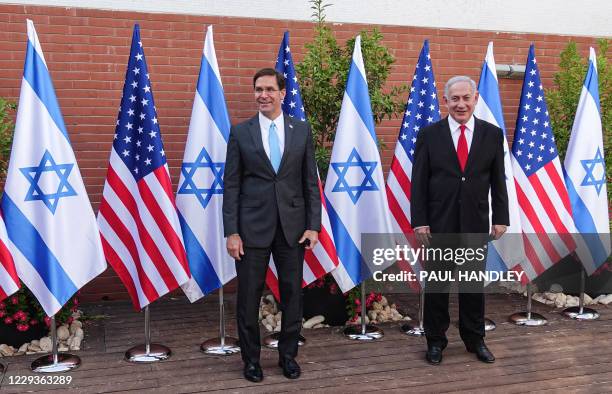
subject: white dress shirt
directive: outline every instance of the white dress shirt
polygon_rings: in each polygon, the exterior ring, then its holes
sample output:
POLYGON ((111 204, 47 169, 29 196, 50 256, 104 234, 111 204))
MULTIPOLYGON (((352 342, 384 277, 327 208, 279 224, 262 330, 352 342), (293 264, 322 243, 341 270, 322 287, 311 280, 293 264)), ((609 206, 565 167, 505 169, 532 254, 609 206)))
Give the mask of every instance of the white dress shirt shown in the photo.
POLYGON ((278 137, 281 156, 281 159, 284 151, 285 141, 284 118, 282 111, 277 118, 272 120, 268 118, 259 111, 259 122, 261 130, 262 140, 265 152, 268 158, 270 159, 269 132, 270 126, 273 121, 275 125, 278 137))
MULTIPOLYGON (((460 124, 452 118, 452 116, 448 117, 449 126, 455 149, 457 150, 458 141, 461 133, 460 128, 460 124)), ((473 114, 465 125, 466 126, 465 135, 467 141, 468 153, 470 149, 473 137, 475 120, 473 114)))

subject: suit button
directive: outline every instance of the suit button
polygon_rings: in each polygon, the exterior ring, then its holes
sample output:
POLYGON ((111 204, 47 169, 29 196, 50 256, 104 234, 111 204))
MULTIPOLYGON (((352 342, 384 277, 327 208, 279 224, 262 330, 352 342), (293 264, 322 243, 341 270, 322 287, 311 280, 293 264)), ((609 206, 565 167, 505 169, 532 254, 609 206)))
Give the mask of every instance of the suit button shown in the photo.
POLYGON ((464 177, 462 177, 461 180, 463 182, 465 182, 466 178, 464 177))

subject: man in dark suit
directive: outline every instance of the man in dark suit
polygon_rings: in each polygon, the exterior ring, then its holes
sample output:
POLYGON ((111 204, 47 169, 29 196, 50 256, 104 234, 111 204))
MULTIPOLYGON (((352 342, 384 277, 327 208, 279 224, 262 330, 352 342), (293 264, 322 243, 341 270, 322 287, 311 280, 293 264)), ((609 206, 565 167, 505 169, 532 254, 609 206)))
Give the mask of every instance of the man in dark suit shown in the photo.
POLYGON ((298 350, 298 339, 302 322, 302 276, 304 249, 312 249, 318 241, 321 222, 321 205, 313 143, 309 124, 284 116, 281 107, 285 94, 285 81, 283 75, 270 68, 257 71, 253 79, 255 99, 259 112, 252 118, 231 128, 224 175, 223 221, 228 253, 235 259, 238 279, 237 321, 245 378, 254 382, 262 381, 263 375, 259 362, 260 355, 259 306, 271 253, 278 273, 282 317, 279 344, 279 365, 287 378, 297 379, 302 371, 295 360, 298 350))
MULTIPOLYGON (((505 183, 503 140, 504 136, 501 129, 473 116, 478 94, 475 82, 468 77, 457 76, 450 79, 445 86, 444 99, 450 116, 423 129, 417 139, 412 173, 411 202, 411 216, 416 238, 426 245, 438 246, 451 244, 455 247, 465 246, 465 237, 481 234, 481 242, 471 246, 485 246, 487 238, 500 239, 509 224, 508 201, 505 183), (492 226, 489 228, 489 190, 491 196, 492 226)), ((496 359, 484 343, 484 293, 482 283, 470 287, 459 282, 459 324, 460 334, 468 351, 476 354, 480 361, 491 363, 496 359)), ((450 321, 448 310, 450 282, 432 281, 425 284, 424 326, 428 347, 426 358, 431 364, 439 364, 442 359, 442 352, 447 344, 446 332, 450 321)), ((459 263, 432 261, 424 263, 428 270, 456 271, 459 263)), ((485 258, 475 262, 477 271, 484 269, 485 258)))

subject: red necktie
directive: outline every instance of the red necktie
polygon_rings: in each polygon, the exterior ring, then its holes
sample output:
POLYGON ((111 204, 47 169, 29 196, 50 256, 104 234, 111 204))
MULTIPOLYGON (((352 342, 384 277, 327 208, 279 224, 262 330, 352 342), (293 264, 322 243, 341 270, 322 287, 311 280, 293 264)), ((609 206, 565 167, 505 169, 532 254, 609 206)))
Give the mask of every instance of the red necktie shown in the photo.
POLYGON ((468 151, 467 140, 465 134, 466 127, 463 123, 460 126, 460 131, 461 133, 458 140, 457 149, 457 154, 460 166, 462 172, 464 171, 468 156, 468 151))

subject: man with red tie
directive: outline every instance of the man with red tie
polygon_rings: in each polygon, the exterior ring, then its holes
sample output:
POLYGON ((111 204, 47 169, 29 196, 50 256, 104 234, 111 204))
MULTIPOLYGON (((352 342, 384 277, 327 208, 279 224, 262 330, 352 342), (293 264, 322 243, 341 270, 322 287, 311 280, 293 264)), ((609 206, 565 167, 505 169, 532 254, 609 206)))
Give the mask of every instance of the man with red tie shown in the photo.
MULTIPOLYGON (((444 101, 448 109, 449 116, 421 130, 417 139, 412 173, 411 200, 411 211, 412 223, 417 239, 427 246, 448 245, 449 240, 455 248, 464 245, 462 240, 474 235, 482 235, 480 245, 484 246, 488 237, 499 239, 504 233, 509 222, 508 205, 504 171, 503 130, 473 116, 478 94, 475 82, 467 76, 455 76, 446 83, 444 91, 444 101), (489 227, 489 205, 492 212, 492 226, 489 227), (489 191, 492 199, 489 204, 489 191)), ((448 309, 450 280, 430 281, 425 284, 424 326, 428 346, 426 356, 428 362, 435 365, 442 361, 442 353, 448 342, 446 334, 450 321, 448 309)), ((480 361, 491 363, 496 359, 484 343, 484 295, 482 283, 472 286, 464 286, 459 281, 459 332, 468 352, 475 353, 480 361)), ((427 270, 455 271, 467 268, 456 261, 429 261, 424 264, 427 270)), ((477 269, 484 270, 485 258, 475 262, 477 269)))

